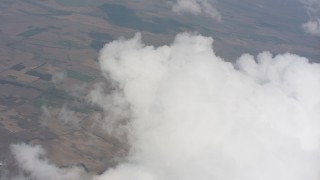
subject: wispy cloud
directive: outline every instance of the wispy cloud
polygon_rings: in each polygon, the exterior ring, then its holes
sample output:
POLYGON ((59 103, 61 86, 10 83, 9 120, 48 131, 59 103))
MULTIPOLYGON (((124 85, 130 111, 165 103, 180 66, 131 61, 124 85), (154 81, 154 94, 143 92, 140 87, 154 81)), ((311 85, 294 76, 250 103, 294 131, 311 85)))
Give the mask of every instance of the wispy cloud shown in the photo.
POLYGON ((79 126, 80 120, 75 114, 75 112, 68 109, 67 106, 63 106, 59 114, 59 115, 58 119, 65 125, 67 125, 73 128, 78 128, 79 126))
POLYGON ((64 83, 63 82, 66 77, 67 77, 67 73, 65 72, 58 72, 54 74, 53 74, 52 78, 52 82, 56 84, 64 83))
POLYGON ((306 7, 308 15, 309 15, 309 21, 303 24, 302 27, 305 31, 306 32, 312 35, 320 37, 320 0, 300 0, 306 7))
POLYGON ((60 168, 49 162, 49 161, 45 156, 46 154, 43 148, 39 146, 33 146, 25 144, 17 144, 11 146, 11 150, 14 156, 16 162, 20 172, 16 175, 7 176, 6 178, 14 180, 45 180, 43 179, 50 180, 89 180, 89 175, 85 171, 85 170, 79 167, 60 168))
POLYGON ((208 0, 176 0, 176 2, 173 2, 172 7, 173 11, 179 13, 191 13, 197 15, 203 14, 201 15, 207 15, 212 18, 216 19, 220 21, 222 18, 221 14, 220 13, 212 4, 213 3, 208 2, 208 0))
POLYGON ((320 19, 318 18, 317 18, 313 20, 310 20, 306 23, 302 25, 303 29, 308 33, 315 36, 319 36, 320 38, 320 19))

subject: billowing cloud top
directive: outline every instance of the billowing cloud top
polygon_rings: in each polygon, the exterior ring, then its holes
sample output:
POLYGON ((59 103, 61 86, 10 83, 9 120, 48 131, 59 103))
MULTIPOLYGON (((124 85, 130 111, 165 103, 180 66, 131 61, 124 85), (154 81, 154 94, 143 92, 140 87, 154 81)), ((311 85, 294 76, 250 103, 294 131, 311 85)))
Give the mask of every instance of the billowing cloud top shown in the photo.
POLYGON ((178 0, 173 4, 172 8, 174 12, 181 13, 191 13, 196 15, 203 14, 207 15, 212 18, 219 20, 221 20, 222 17, 220 13, 217 9, 213 7, 211 3, 210 3, 206 0, 178 0))
POLYGON ((106 179, 121 180, 131 179, 148 180, 192 180, 196 179, 209 180, 215 179, 224 180, 236 179, 241 180, 273 179, 278 180, 282 179, 299 180, 305 179, 316 180, 320 178, 319 174, 320 96, 320 64, 310 64, 307 59, 293 54, 278 55, 274 57, 268 52, 261 53, 256 59, 250 55, 244 55, 239 58, 236 68, 215 55, 212 49, 213 39, 197 35, 179 34, 170 46, 155 47, 142 45, 139 34, 132 39, 115 41, 107 45, 102 49, 100 59, 102 71, 114 80, 119 83, 120 89, 131 108, 132 114, 130 118, 130 143, 132 148, 128 163, 121 165, 117 168, 107 172, 98 178, 102 180, 106 179))
MULTIPOLYGON (((96 95, 92 101, 96 101, 108 112, 114 108, 120 114, 127 116, 128 122, 125 128, 120 128, 128 133, 128 142, 131 148, 126 162, 92 179, 99 180, 214 180, 284 180, 319 180, 320 156, 319 152, 320 128, 320 64, 310 64, 307 59, 294 54, 283 54, 274 56, 268 52, 263 52, 255 58, 248 54, 242 55, 235 66, 216 56, 212 48, 213 39, 198 35, 182 33, 178 35, 172 45, 157 47, 147 46, 142 43, 139 34, 128 40, 122 39, 114 41, 106 45, 100 52, 100 63, 104 76, 111 79, 118 84, 117 93, 112 93, 106 98, 102 92, 100 98, 96 95)), ((34 156, 29 156, 25 146, 15 146, 14 152, 22 167, 37 179, 43 179, 55 172, 65 177, 69 169, 57 169, 46 161, 43 167, 54 170, 47 174, 30 173, 34 171, 39 172, 29 161, 36 161, 38 166, 44 163, 34 156), (24 148, 23 153, 19 148, 24 148)), ((106 115, 105 123, 117 121, 117 117, 106 115)))

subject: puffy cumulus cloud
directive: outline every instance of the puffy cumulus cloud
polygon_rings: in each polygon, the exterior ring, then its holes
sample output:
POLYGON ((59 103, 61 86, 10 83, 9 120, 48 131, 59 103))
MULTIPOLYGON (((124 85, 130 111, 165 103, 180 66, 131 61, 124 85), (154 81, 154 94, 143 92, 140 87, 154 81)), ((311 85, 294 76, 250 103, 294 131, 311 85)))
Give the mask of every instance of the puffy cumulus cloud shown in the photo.
POLYGON ((320 37, 320 0, 300 0, 306 7, 308 15, 309 15, 309 21, 303 24, 302 27, 304 30, 306 32, 312 35, 320 37))
POLYGON ((213 7, 211 3, 210 3, 206 0, 178 0, 172 4, 172 8, 174 12, 181 13, 191 13, 196 15, 203 14, 207 15, 212 18, 219 20, 221 20, 222 17, 219 11, 214 7, 213 7))
POLYGON ((247 54, 240 57, 235 67, 231 64, 216 56, 212 48, 213 39, 197 35, 179 34, 171 45, 158 47, 147 46, 142 43, 139 34, 132 39, 115 41, 108 44, 102 49, 100 59, 101 67, 105 76, 116 81, 131 110, 131 116, 128 125, 131 150, 128 162, 106 172, 96 179, 101 180, 115 179, 120 180, 134 179, 153 180, 174 180, 178 179, 189 180, 199 179, 206 180, 212 179, 229 180, 233 179, 246 180, 267 179, 316 180, 320 178, 319 172, 320 102, 320 64, 310 64, 306 58, 291 54, 283 54, 274 56, 268 52, 263 52, 256 58, 247 54))
MULTIPOLYGON (((285 179, 296 180, 318 180, 320 176, 319 138, 320 134, 320 64, 310 64, 307 59, 293 54, 282 54, 274 56, 268 52, 261 53, 256 58, 248 54, 241 55, 235 66, 216 56, 212 48, 213 39, 199 35, 182 33, 178 35, 172 45, 157 47, 143 45, 139 34, 129 40, 119 39, 108 44, 100 51, 100 62, 103 75, 108 79, 112 79, 114 83, 111 93, 106 96, 104 85, 98 85, 91 95, 92 101, 101 105, 107 114, 104 122, 112 126, 116 124, 114 132, 119 128, 117 121, 121 124, 120 129, 127 132, 130 151, 126 161, 118 166, 92 178, 96 180, 203 180, 258 180, 281 180, 285 179), (126 123, 122 122, 125 117, 126 123)), ((51 164, 45 159, 38 157, 44 153, 39 146, 29 147, 25 145, 15 145, 12 149, 19 164, 33 179, 68 179, 84 177, 75 175, 70 169, 59 169, 51 164)))
POLYGON ((16 160, 19 170, 18 175, 10 176, 7 173, 7 177, 1 177, 2 179, 21 180, 45 180, 43 179, 50 180, 85 180, 89 179, 89 175, 83 169, 79 167, 59 168, 54 165, 48 161, 45 157, 45 153, 44 149, 39 146, 33 146, 25 144, 17 144, 11 146, 11 150, 15 160, 16 160))

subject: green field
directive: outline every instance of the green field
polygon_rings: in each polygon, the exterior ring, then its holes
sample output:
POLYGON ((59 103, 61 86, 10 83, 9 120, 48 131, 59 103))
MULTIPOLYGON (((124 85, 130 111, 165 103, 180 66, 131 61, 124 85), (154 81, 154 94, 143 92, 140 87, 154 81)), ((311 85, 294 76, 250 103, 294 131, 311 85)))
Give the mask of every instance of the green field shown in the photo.
POLYGON ((108 42, 112 41, 113 39, 113 38, 110 34, 106 33, 96 32, 90 32, 89 35, 92 39, 91 44, 90 42, 90 47, 98 51, 108 42))
POLYGON ((57 45, 69 48, 76 48, 76 46, 74 42, 66 40, 61 40, 63 41, 57 41, 56 43, 57 45))
POLYGON ((82 81, 89 82, 94 80, 97 78, 94 76, 88 75, 72 70, 66 70, 67 76, 70 78, 76 79, 82 81))
POLYGON ((84 7, 93 6, 97 5, 97 1, 91 0, 55 0, 55 2, 61 5, 66 6, 73 6, 84 7))
POLYGON ((84 113, 85 114, 90 113, 91 109, 89 107, 85 106, 83 107, 70 107, 70 111, 71 110, 75 112, 84 113))
POLYGON ((18 35, 26 38, 31 37, 43 32, 47 31, 49 28, 32 28, 34 29, 30 29, 19 34, 18 35))
POLYGON ((68 93, 55 87, 51 87, 47 89, 47 91, 42 94, 34 99, 33 100, 33 104, 37 107, 46 106, 61 107, 66 101, 71 99, 71 98, 68 93))
POLYGON ((44 106, 61 107, 66 102, 59 98, 58 98, 52 94, 42 94, 42 95, 34 99, 33 98, 33 102, 34 106, 39 107, 44 106))
POLYGON ((17 77, 12 75, 11 75, 6 76, 10 79, 17 79, 17 77))

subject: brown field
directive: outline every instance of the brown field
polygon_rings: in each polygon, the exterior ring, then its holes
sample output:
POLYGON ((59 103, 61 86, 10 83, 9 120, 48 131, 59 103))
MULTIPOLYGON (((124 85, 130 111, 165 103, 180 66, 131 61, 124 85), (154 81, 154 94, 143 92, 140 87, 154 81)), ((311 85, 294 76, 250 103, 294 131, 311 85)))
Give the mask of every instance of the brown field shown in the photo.
POLYGON ((7 78, 11 76, 16 77, 17 80, 27 83, 31 83, 39 79, 38 77, 33 76, 29 75, 13 70, 8 70, 4 72, 3 72, 0 74, 2 78, 7 78))

